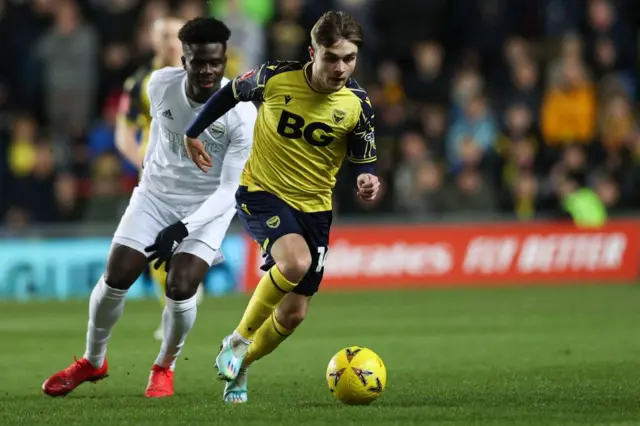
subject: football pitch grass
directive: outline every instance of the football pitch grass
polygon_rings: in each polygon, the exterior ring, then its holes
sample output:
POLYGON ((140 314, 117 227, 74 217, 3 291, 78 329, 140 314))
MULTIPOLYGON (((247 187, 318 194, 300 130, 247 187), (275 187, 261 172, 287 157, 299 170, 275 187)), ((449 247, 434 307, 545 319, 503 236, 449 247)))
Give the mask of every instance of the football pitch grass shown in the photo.
POLYGON ((160 318, 160 307, 153 301, 129 301, 109 346, 110 377, 96 384, 85 384, 65 398, 51 398, 41 393, 41 383, 51 374, 83 355, 87 308, 86 301, 59 303, 0 303, 0 425, 9 425, 229 425, 351 425, 640 425, 640 287, 635 286, 606 286, 542 287, 320 294, 313 302, 308 318, 295 335, 273 354, 251 367, 249 379, 249 405, 227 406, 221 400, 222 384, 214 379, 213 361, 222 337, 237 323, 247 299, 243 296, 205 299, 199 310, 198 320, 177 365, 175 380, 176 397, 154 400, 142 397, 150 369, 160 345, 151 338, 160 318), (331 398, 324 376, 328 361, 336 351, 350 345, 364 345, 378 352, 387 365, 388 387, 378 401, 367 407, 345 407, 331 398))

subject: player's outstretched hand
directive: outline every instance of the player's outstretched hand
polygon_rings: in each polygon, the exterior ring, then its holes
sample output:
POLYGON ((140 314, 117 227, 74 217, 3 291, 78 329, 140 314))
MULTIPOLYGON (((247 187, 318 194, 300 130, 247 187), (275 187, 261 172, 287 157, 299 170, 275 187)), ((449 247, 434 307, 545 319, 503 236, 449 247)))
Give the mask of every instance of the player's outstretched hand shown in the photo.
POLYGON ((179 221, 171 225, 170 225, 159 232, 155 240, 154 244, 145 248, 145 252, 150 253, 148 260, 150 262, 156 260, 153 266, 157 271, 164 262, 166 272, 168 272, 170 268, 170 262, 174 252, 185 237, 187 237, 189 233, 185 225, 182 221, 179 221))
POLYGON ((199 169, 206 173, 207 173, 208 169, 212 167, 212 163, 209 154, 205 151, 203 143, 199 139, 195 139, 184 136, 184 143, 187 154, 192 161, 196 164, 199 169))
POLYGON ((373 201, 376 197, 379 191, 380 187, 380 182, 377 176, 372 174, 366 173, 358 176, 357 181, 357 187, 358 191, 357 194, 362 200, 367 201, 373 201))

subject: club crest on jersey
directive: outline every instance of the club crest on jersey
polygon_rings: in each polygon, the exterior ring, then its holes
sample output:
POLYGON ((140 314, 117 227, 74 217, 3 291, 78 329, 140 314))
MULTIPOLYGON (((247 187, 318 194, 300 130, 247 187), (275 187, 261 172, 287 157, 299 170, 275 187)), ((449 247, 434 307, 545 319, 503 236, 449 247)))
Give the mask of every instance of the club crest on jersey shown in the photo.
POLYGON ((274 216, 272 217, 266 221, 267 226, 270 228, 274 229, 279 227, 281 221, 280 220, 279 216, 274 216))
POLYGON ((210 133, 213 137, 218 138, 224 135, 225 131, 225 127, 222 123, 214 122, 209 128, 210 133))
POLYGON ((342 111, 343 110, 334 109, 333 112, 333 120, 335 124, 339 124, 343 121, 346 116, 346 112, 342 111))

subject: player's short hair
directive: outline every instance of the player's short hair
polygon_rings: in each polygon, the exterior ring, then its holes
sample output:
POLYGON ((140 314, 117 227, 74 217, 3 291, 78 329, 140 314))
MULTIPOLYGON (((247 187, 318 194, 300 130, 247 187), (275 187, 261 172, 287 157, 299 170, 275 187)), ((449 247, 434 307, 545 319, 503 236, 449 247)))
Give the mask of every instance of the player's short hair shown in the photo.
POLYGON ((311 31, 311 38, 313 43, 325 47, 329 47, 343 39, 351 42, 360 48, 364 43, 364 37, 361 25, 350 15, 342 11, 329 11, 322 15, 315 24, 311 31))
POLYGON ((213 17, 197 17, 187 22, 180 30, 178 34, 179 39, 184 45, 197 44, 222 43, 225 48, 231 34, 230 29, 221 21, 213 17))

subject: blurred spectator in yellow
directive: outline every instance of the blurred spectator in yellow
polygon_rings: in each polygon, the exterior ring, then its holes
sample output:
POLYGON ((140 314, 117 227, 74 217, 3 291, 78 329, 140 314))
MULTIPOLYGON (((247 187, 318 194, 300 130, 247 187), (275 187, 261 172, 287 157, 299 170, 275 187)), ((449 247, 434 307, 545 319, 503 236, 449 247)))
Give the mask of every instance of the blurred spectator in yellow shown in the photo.
POLYGON ((603 147, 607 150, 617 150, 630 145, 632 138, 636 137, 639 129, 633 110, 628 98, 621 92, 603 100, 599 113, 599 117, 598 124, 600 137, 603 147))
POLYGON ((562 62, 562 73, 560 81, 548 88, 543 98, 541 112, 541 129, 544 141, 548 146, 556 146, 576 142, 586 144, 592 142, 595 131, 597 105, 594 86, 588 79, 584 65, 576 60, 567 59, 562 62))
POLYGON ((98 156, 93 163, 91 181, 91 195, 88 197, 85 211, 84 220, 91 222, 113 222, 118 220, 125 210, 128 203, 128 194, 124 192, 121 184, 122 172, 122 166, 120 161, 115 154, 105 153, 98 156))
POLYGON ((391 61, 383 61, 378 67, 378 81, 380 84, 382 92, 382 100, 385 105, 393 105, 403 103, 405 99, 405 92, 403 87, 401 71, 396 63, 391 61))

